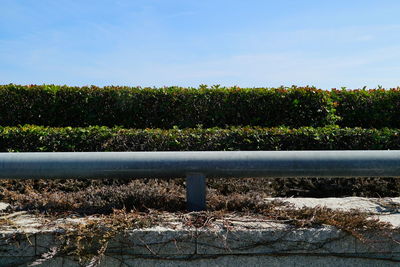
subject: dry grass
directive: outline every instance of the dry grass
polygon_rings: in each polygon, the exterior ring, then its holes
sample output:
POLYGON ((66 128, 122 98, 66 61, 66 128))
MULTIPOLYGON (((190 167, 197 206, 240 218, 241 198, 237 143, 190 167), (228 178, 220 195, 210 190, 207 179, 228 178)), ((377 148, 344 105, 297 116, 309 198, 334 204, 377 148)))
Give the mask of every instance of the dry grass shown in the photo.
MULTIPOLYGON (((169 212, 181 218, 183 225, 187 227, 206 228, 212 226, 215 220, 227 218, 231 214, 251 216, 255 215, 262 218, 292 225, 294 227, 317 227, 323 225, 331 225, 363 240, 365 231, 377 230, 384 231, 391 229, 391 225, 369 218, 369 214, 357 211, 346 212, 333 210, 326 208, 308 208, 296 209, 281 202, 265 202, 263 198, 277 195, 276 188, 285 186, 281 180, 253 179, 209 179, 207 201, 208 211, 196 213, 185 213, 185 187, 183 179, 166 180, 154 179, 130 180, 28 180, 24 181, 8 180, 2 180, 0 196, 2 200, 12 204, 12 211, 22 210, 42 213, 59 218, 71 213, 82 215, 94 215, 93 219, 88 220, 84 223, 64 225, 64 231, 59 237, 61 241, 61 246, 52 249, 35 262, 39 264, 60 254, 75 256, 82 263, 93 266, 99 263, 111 239, 126 229, 141 228, 160 223, 159 218, 160 212, 169 212)), ((303 181, 299 180, 297 184, 301 185, 303 181)), ((380 184, 381 188, 388 184, 380 184)))
MULTIPOLYGON (((48 213, 56 213, 71 212, 85 215, 92 214, 110 214, 115 209, 123 209, 140 211, 155 210, 177 212, 185 210, 185 184, 183 179, 162 180, 158 179, 120 180, 111 179, 95 180, 0 180, 0 199, 11 204, 14 210, 33 210, 48 213)), ((361 196, 374 197, 391 197, 400 195, 400 185, 395 179, 385 178, 376 179, 370 178, 344 179, 265 179, 248 178, 244 179, 208 179, 208 206, 210 211, 221 210, 243 212, 254 212, 258 210, 257 203, 261 203, 263 198, 272 196, 290 197, 294 196, 323 197, 361 196)))

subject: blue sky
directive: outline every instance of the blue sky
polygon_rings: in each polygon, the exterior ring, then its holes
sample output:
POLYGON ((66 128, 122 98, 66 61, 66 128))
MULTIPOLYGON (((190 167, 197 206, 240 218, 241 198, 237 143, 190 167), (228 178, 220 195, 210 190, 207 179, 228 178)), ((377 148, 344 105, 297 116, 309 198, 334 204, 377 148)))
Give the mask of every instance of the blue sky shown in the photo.
POLYGON ((384 86, 389 87, 400 86, 400 24, 399 20, 400 0, 349 0, 345 1, 283 0, 279 1, 259 0, 130 0, 111 1, 105 0, 0 0, 0 84, 45 84, 89 85, 170 86, 175 85, 196 87, 200 84, 249 87, 268 87, 298 85, 312 85, 326 89, 345 86, 351 88, 384 86))

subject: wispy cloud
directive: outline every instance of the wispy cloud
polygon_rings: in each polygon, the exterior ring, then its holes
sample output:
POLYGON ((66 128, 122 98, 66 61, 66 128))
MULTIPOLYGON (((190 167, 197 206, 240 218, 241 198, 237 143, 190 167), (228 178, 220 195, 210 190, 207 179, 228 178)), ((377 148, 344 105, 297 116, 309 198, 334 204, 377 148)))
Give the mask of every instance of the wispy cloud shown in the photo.
POLYGON ((313 85, 324 88, 346 86, 350 87, 375 86, 379 84, 389 87, 400 85, 399 73, 400 49, 400 25, 395 21, 381 22, 385 17, 376 17, 376 23, 360 23, 356 21, 335 25, 322 21, 314 21, 299 12, 280 16, 273 13, 272 2, 268 17, 261 11, 247 7, 246 14, 255 13, 256 20, 251 17, 236 19, 242 13, 231 5, 228 12, 218 3, 219 10, 214 10, 204 4, 189 5, 193 2, 172 1, 175 5, 170 6, 160 1, 121 1, 91 7, 79 1, 62 1, 62 13, 51 14, 57 5, 49 1, 39 6, 36 1, 29 1, 29 7, 35 7, 36 13, 21 5, 11 4, 8 19, 14 18, 16 25, 21 17, 22 21, 12 32, 13 23, 0 19, 0 83, 51 83, 77 85, 94 84, 98 85, 117 84, 151 86, 175 85, 196 86, 203 83, 246 86, 313 85), (301 19, 313 22, 304 24, 301 19), (211 13, 212 17, 200 17, 211 13))

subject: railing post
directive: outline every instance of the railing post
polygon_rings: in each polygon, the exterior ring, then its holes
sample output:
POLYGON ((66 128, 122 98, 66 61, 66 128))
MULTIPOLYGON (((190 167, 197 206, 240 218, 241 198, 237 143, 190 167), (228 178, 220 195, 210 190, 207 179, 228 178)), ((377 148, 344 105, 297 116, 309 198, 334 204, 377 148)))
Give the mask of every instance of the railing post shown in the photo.
POLYGON ((206 178, 204 174, 198 173, 191 173, 186 175, 186 190, 187 210, 190 211, 202 211, 206 209, 206 178))

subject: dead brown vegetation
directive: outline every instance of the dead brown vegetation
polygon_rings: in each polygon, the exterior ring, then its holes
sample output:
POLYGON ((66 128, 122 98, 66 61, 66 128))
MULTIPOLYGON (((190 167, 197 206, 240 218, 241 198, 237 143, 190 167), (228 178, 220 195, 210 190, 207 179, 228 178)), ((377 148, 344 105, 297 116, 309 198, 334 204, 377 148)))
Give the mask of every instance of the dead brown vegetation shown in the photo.
MULTIPOLYGON (((369 218, 369 214, 354 210, 350 212, 337 211, 321 207, 296 209, 283 202, 264 202, 265 197, 277 195, 276 188, 282 187, 282 180, 250 179, 208 179, 207 211, 198 213, 185 213, 185 184, 184 179, 163 180, 159 179, 119 180, 2 180, 0 196, 2 200, 12 204, 11 211, 22 210, 44 214, 53 218, 61 218, 72 213, 78 216, 92 215, 91 219, 87 220, 83 223, 64 224, 64 232, 59 236, 61 243, 60 247, 54 248, 37 261, 40 262, 60 254, 75 256, 80 262, 94 266, 99 262, 107 247, 110 240, 125 229, 143 228, 162 223, 158 214, 168 212, 181 219, 182 224, 186 227, 203 228, 211 227, 216 220, 225 220, 229 226, 229 215, 233 214, 260 217, 266 220, 286 223, 294 227, 318 227, 322 225, 331 225, 356 237, 363 240, 365 231, 385 231, 390 229, 391 225, 369 218)), ((374 184, 370 179, 369 183, 374 184)))

